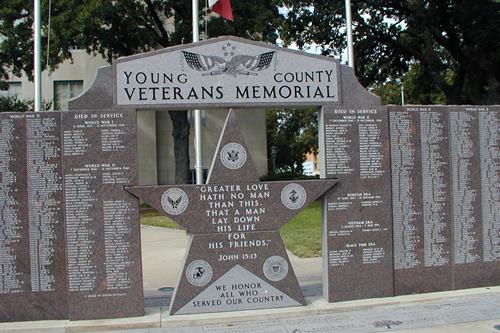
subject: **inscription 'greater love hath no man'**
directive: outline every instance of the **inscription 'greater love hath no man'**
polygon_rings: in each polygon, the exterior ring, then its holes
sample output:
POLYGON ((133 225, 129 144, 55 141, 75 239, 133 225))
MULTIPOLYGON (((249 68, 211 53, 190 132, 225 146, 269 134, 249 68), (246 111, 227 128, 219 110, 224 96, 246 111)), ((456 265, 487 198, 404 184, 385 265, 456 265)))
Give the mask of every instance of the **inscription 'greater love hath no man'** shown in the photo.
POLYGON ((266 215, 266 207, 263 207, 262 200, 270 198, 269 185, 264 183, 264 184, 227 185, 213 186, 208 185, 199 187, 200 192, 199 199, 207 202, 209 208, 205 210, 207 216, 212 224, 216 226, 218 232, 247 231, 256 231, 256 223, 260 223, 262 215, 266 215))

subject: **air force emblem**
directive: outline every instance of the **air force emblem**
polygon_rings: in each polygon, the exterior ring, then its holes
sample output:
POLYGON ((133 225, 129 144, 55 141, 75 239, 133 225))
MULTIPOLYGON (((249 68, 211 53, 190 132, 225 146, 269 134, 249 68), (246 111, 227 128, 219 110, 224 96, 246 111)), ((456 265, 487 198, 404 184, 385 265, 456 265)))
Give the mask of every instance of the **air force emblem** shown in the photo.
POLYGON ((163 209, 169 214, 174 215, 178 215, 183 213, 187 209, 189 202, 188 196, 182 189, 178 188, 171 188, 164 192, 161 198, 161 204, 163 209))

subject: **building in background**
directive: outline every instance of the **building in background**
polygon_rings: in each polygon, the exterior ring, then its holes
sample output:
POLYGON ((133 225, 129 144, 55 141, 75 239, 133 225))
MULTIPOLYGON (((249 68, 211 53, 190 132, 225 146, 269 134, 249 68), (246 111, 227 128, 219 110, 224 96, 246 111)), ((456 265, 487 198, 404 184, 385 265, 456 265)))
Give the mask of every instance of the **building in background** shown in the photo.
MULTIPOLYGON (((84 50, 71 50, 73 59, 65 61, 59 65, 57 69, 52 72, 45 70, 42 74, 42 97, 44 101, 51 103, 51 110, 68 110, 67 103, 69 99, 77 96, 90 86, 91 86, 94 79, 97 68, 108 65, 107 61, 100 55, 90 55, 84 50)), ((16 96, 20 99, 26 99, 30 100, 34 99, 34 83, 28 80, 27 75, 20 77, 13 76, 9 78, 7 90, 0 92, 3 96, 16 96)))
POLYGON ((318 155, 314 155, 313 153, 308 153, 306 156, 305 160, 302 164, 303 168, 303 174, 307 176, 318 176, 320 175, 319 164, 319 159, 318 155))

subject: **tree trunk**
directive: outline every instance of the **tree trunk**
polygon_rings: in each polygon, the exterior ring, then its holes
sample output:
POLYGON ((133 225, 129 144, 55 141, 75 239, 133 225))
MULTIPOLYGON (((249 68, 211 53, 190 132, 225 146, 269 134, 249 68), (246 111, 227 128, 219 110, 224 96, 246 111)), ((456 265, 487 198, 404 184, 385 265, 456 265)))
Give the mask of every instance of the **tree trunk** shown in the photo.
POLYGON ((464 100, 464 86, 466 74, 466 69, 462 66, 466 65, 462 65, 455 68, 455 77, 453 81, 448 90, 444 91, 446 98, 446 104, 451 105, 458 105, 463 104, 464 100))
POLYGON ((190 128, 187 117, 187 111, 169 111, 169 115, 172 122, 173 129, 172 133, 174 144, 175 172, 175 184, 186 184, 190 182, 190 174, 189 167, 190 169, 189 147, 189 136, 190 128))
POLYGON ((485 103, 483 104, 491 104, 491 105, 500 103, 500 82, 496 79, 494 75, 490 75, 488 79, 488 91, 485 103))

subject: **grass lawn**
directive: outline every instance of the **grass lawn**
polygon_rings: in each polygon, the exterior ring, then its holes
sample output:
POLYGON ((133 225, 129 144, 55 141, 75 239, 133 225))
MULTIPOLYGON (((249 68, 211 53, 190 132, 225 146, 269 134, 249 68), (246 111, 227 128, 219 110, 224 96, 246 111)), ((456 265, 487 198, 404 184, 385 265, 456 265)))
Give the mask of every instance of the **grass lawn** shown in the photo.
POLYGON ((152 209, 144 209, 146 210, 141 210, 140 215, 140 223, 144 225, 156 226, 160 227, 173 228, 178 228, 177 224, 176 224, 169 218, 157 212, 156 210, 152 209))
POLYGON ((288 223, 283 226, 280 230, 280 234, 284 242, 286 248, 299 257, 317 257, 321 256, 321 243, 322 239, 321 216, 320 201, 314 201, 309 206, 304 209, 288 223))
MULTIPOLYGON (((313 202, 288 223, 281 228, 280 233, 286 248, 291 251, 296 255, 300 257, 317 257, 321 255, 321 215, 319 202, 313 202)), ((148 225, 171 228, 177 228, 177 225, 171 220, 151 208, 146 210, 142 210, 140 220, 141 224, 148 225)))

